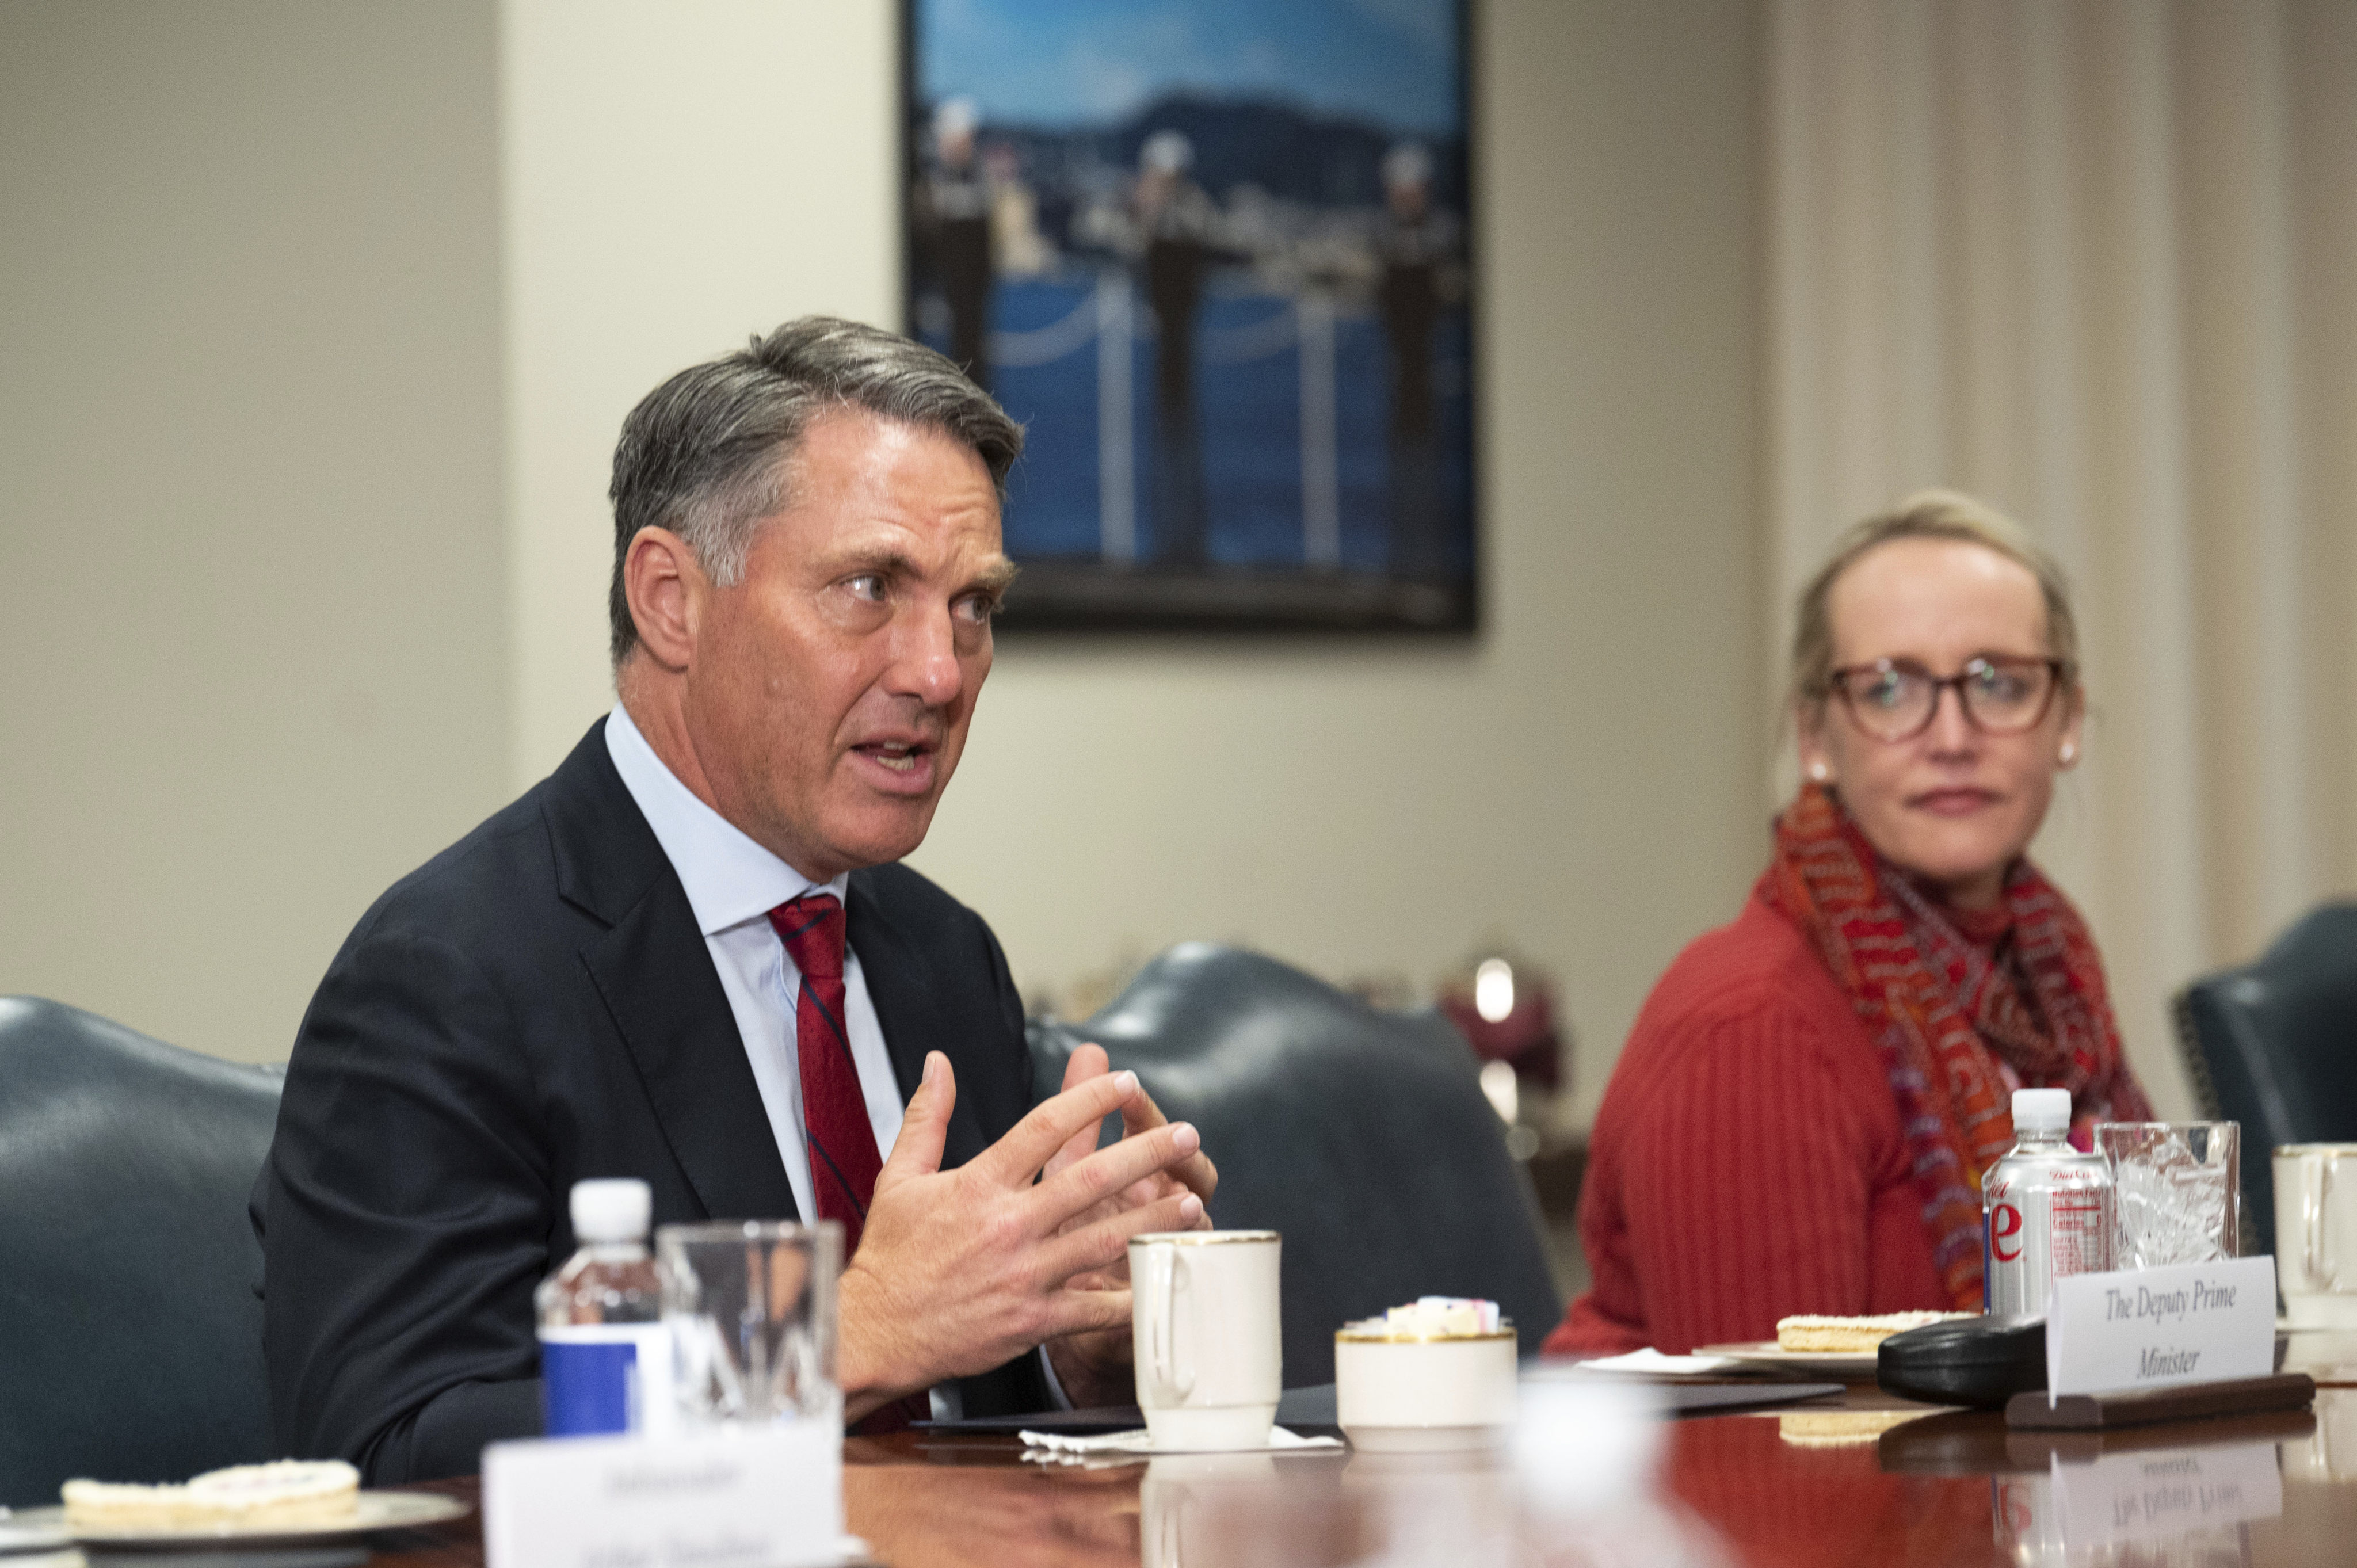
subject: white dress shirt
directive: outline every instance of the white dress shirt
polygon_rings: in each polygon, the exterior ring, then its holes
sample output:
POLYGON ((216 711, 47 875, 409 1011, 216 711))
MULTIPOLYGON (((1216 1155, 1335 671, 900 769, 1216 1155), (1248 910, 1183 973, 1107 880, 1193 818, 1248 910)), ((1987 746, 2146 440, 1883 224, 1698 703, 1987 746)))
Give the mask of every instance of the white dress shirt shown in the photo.
MULTIPOLYGON (((604 732, 608 753, 681 881, 737 1023, 799 1213, 808 1221, 818 1218, 807 1147, 796 1034, 800 973, 767 916, 771 909, 808 891, 831 892, 840 903, 847 899, 847 873, 823 884, 813 883, 700 800, 673 775, 618 703, 604 732)), ((899 1086, 856 953, 845 953, 845 1027, 879 1158, 889 1155, 904 1114, 899 1086)))
MULTIPOLYGON (((685 787, 654 751, 619 703, 604 728, 609 756, 681 881, 735 1018, 799 1212, 807 1222, 818 1217, 810 1169, 796 1034, 800 972, 768 918, 770 910, 810 890, 830 891, 847 908, 847 875, 815 884, 733 825, 685 787)), ((879 1156, 888 1156, 904 1120, 899 1087, 857 954, 845 951, 845 1027, 879 1156)), ((935 1419, 957 1419, 962 1413, 961 1389, 946 1382, 931 1391, 935 1419)), ((1068 1407, 1068 1401, 1043 1348, 1039 1357, 1053 1402, 1068 1407)))

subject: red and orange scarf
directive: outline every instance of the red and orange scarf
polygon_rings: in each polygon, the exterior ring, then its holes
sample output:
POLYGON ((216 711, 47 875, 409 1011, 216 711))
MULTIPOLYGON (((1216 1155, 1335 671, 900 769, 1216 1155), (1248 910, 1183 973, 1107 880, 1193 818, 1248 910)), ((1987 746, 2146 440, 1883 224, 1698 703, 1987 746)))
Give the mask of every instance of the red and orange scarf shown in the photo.
POLYGON ((1964 937, 1941 906, 1880 859, 1831 792, 1806 784, 1777 823, 1775 854, 1757 893, 1800 928, 1847 994, 1881 1052, 1894 1090, 1938 1270, 1953 1308, 1977 1311, 1982 1301, 1981 1176, 2014 1143, 2007 1067, 2024 1086, 2066 1088, 2073 1096, 2074 1125, 2151 1119, 2151 1111, 2124 1057, 2095 948, 2078 912, 2025 858, 2015 863, 2003 889, 2011 928, 1993 956, 1964 937))

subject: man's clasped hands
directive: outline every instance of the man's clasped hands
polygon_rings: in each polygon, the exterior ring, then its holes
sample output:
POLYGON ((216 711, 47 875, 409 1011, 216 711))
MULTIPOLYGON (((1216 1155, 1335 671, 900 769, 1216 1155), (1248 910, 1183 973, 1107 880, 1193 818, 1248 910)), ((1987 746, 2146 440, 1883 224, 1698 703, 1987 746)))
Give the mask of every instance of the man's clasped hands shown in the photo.
POLYGON ((1139 1233, 1205 1228, 1218 1174, 1192 1125, 1168 1122, 1131 1071, 1112 1072, 1103 1047, 1088 1043, 1069 1058, 1061 1091, 1036 1107, 998 1142, 957 1169, 940 1168, 957 1087, 947 1058, 929 1052, 920 1086, 908 1105, 899 1134, 878 1174, 860 1244, 841 1277, 839 1375, 848 1420, 947 1379, 982 1372, 1042 1344, 1066 1396, 1077 1406, 1126 1402, 1132 1376, 1127 1240, 1139 1233), (1124 1126, 1120 1140, 1097 1148, 1103 1120, 1118 1111, 1124 1126))

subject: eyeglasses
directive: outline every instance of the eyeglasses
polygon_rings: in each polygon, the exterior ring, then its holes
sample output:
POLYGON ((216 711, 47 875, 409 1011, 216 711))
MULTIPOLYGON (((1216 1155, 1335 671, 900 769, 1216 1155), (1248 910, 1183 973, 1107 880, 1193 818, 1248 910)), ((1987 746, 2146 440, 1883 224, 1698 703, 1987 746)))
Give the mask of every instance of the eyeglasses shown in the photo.
POLYGON ((1969 660, 1958 675, 1938 679, 1915 661, 1886 659, 1834 671, 1829 677, 1830 691, 1839 696, 1856 724, 1868 735, 1885 741, 1903 741, 1922 733, 1933 722, 1943 689, 1954 688, 1965 720, 1984 734, 2010 735, 2032 729, 2043 720, 2069 671, 2063 660, 1984 656, 1969 660))

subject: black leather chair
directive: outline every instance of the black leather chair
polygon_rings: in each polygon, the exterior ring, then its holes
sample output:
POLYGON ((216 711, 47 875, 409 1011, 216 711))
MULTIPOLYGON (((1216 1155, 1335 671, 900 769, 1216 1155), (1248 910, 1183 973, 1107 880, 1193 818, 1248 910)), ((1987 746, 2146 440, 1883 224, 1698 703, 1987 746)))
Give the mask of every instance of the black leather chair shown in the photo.
POLYGON ((261 1336, 260 1253, 245 1212, 248 1193, 272 1137, 281 1084, 275 1069, 233 1065, 154 1041, 95 1016, 49 1001, 0 998, 0 1501, 16 1507, 57 1502, 59 1483, 77 1475, 132 1482, 178 1479, 211 1467, 273 1457, 261 1336))
POLYGON ((2298 921, 2255 963, 2195 981, 2178 999, 2176 1014, 2180 1047, 2206 1115, 2240 1122, 2244 1211, 2258 1251, 2272 1252, 2275 1230, 2270 1155, 2279 1144, 2357 1140, 2357 903, 2321 906, 2298 921))
POLYGON ((1285 1385, 1297 1388, 1332 1381, 1332 1334, 1341 1324, 1430 1294, 1496 1299, 1516 1324, 1526 1357, 1555 1325, 1562 1311, 1548 1269, 1529 1179, 1505 1149, 1501 1123, 1479 1088, 1477 1061, 1460 1036, 1438 1015, 1379 1012, 1306 974, 1263 956, 1199 942, 1173 949, 1149 964, 1111 1005, 1082 1026, 1035 1022, 1029 1035, 1040 1096, 1055 1091, 1071 1050, 1084 1040, 1103 1045, 1116 1068, 1132 1069, 1168 1116, 1195 1122, 1222 1176, 1211 1212, 1221 1228, 1281 1230, 1285 1385))

